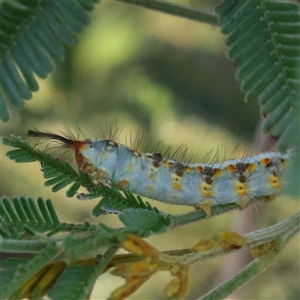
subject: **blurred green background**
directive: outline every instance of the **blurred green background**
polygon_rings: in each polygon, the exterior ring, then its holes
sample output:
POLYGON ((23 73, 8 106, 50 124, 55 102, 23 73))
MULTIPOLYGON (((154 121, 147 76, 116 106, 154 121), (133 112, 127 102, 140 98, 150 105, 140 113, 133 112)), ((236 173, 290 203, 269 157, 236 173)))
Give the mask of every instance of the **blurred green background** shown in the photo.
MULTIPOLYGON (((2 136, 8 136, 12 133, 25 136, 27 130, 34 128, 53 131, 65 130, 67 126, 75 131, 78 125, 87 138, 99 135, 101 126, 116 119, 124 128, 120 138, 121 143, 139 130, 147 142, 154 143, 161 140, 167 145, 187 145, 190 152, 197 158, 211 150, 220 156, 229 155, 238 144, 240 153, 258 153, 254 146, 254 137, 259 118, 259 109, 256 103, 244 103, 239 84, 234 78, 234 62, 226 58, 226 49, 220 28, 117 2, 103 1, 91 15, 92 22, 83 34, 79 36, 77 46, 66 51, 65 61, 57 65, 55 73, 45 81, 39 81, 40 89, 20 112, 10 108, 11 122, 1 124, 2 136)), ((240 234, 271 225, 291 215, 299 208, 299 203, 282 195, 279 200, 249 208, 243 212, 236 212, 173 230, 161 236, 153 236, 147 240, 161 251, 191 247, 200 239, 216 231, 233 229, 240 234)), ((122 225, 116 216, 91 217, 90 212, 98 200, 87 202, 66 198, 65 191, 53 194, 50 188, 43 186, 44 179, 38 163, 17 164, 5 158, 5 152, 10 149, 1 145, 1 195, 11 196, 20 195, 49 198, 53 200, 61 219, 67 222, 81 222, 87 219, 92 222, 101 222, 114 227, 122 225)), ((237 292, 231 299, 299 299, 299 237, 295 237, 277 260, 267 271, 237 292)), ((248 251, 240 259, 236 254, 199 264, 191 270, 191 288, 188 298, 195 299, 223 281, 246 262, 248 251)), ((131 299, 153 299, 164 298, 163 289, 172 278, 168 273, 155 274, 131 299)), ((91 299, 105 299, 112 290, 124 282, 108 273, 98 280, 91 299)), ((185 4, 212 11, 222 1, 181 1, 185 4)), ((152 204, 164 211, 174 214, 192 210, 186 207, 166 205, 149 199, 152 204)))

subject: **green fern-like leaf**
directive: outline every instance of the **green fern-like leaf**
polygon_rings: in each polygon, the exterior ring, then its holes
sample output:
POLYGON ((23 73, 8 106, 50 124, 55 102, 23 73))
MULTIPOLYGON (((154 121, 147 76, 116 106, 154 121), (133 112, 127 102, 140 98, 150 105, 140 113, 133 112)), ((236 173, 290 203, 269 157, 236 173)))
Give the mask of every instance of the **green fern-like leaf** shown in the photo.
MULTIPOLYGON (((37 272, 46 265, 59 254, 63 249, 63 244, 58 245, 54 240, 48 242, 42 250, 31 259, 23 262, 25 263, 20 263, 14 270, 10 272, 9 280, 5 285, 1 284, 0 289, 1 298, 4 299, 11 297, 19 288, 21 286, 28 280, 37 272)), ((14 298, 18 299, 18 295, 15 295, 14 298)), ((5 269, 1 268, 1 271, 5 272, 5 269)), ((12 267, 8 265, 10 271, 12 267)))
POLYGON ((23 239, 32 239, 32 237, 37 232, 43 233, 47 232, 47 235, 50 236, 56 233, 65 231, 70 232, 84 232, 90 230, 95 230, 96 226, 89 223, 81 224, 73 224, 60 222, 50 198, 45 201, 40 197, 37 201, 37 205, 32 198, 26 198, 22 196, 20 197, 14 197, 11 199, 4 197, 0 199, 0 216, 1 220, 0 227, 0 235, 4 238, 23 239))
POLYGON ((113 195, 105 197, 104 196, 101 200, 95 207, 92 211, 92 215, 96 217, 96 216, 103 215, 109 213, 120 213, 126 209, 131 208, 138 208, 158 211, 157 208, 151 206, 149 202, 144 202, 140 196, 134 196, 131 192, 124 190, 125 198, 123 197, 119 197, 119 195, 118 194, 114 196, 113 195))
POLYGON ((4 144, 18 149, 8 151, 6 154, 10 159, 20 163, 25 162, 40 161, 42 164, 42 169, 46 179, 45 186, 53 186, 52 191, 55 192, 71 184, 72 185, 67 192, 67 197, 73 197, 81 185, 82 186, 88 189, 90 193, 88 194, 79 194, 78 198, 82 200, 87 200, 102 196, 104 197, 97 206, 93 209, 93 215, 96 216, 102 215, 108 213, 117 213, 122 211, 127 208, 141 208, 150 210, 155 209, 148 202, 144 203, 140 196, 136 197, 128 191, 124 191, 124 196, 117 190, 112 187, 107 187, 100 184, 95 184, 85 173, 81 172, 77 173, 69 163, 62 160, 55 159, 53 156, 46 152, 35 149, 26 141, 21 138, 22 137, 11 136, 11 138, 2 138, 3 145, 4 144))
POLYGON ((98 277, 94 278, 95 270, 96 270, 95 266, 71 266, 66 268, 57 282, 54 286, 49 293, 50 299, 58 299, 56 300, 65 299, 89 299, 87 297, 90 293, 97 278, 98 277))
POLYGON ((22 265, 26 263, 27 261, 26 259, 22 258, 9 258, 11 259, 1 260, 0 263, 0 274, 1 280, 0 282, 1 286, 6 286, 12 281, 14 274, 15 270, 17 269, 19 265, 22 265))
POLYGON ((156 234, 165 232, 173 225, 172 220, 170 216, 160 212, 153 210, 147 210, 139 208, 130 208, 119 214, 119 218, 123 223, 124 225, 132 230, 136 230, 139 236, 146 237, 154 233, 156 234))
POLYGON ((55 159, 52 155, 46 152, 35 149, 25 140, 19 137, 13 135, 9 138, 2 138, 2 143, 9 146, 13 147, 18 149, 9 151, 6 154, 9 158, 19 163, 27 162, 40 161, 42 165, 45 179, 49 179, 45 183, 46 186, 54 185, 53 192, 55 192, 63 188, 72 183, 74 183, 71 187, 67 192, 67 196, 72 197, 77 191, 81 185, 86 187, 95 192, 99 196, 104 189, 100 187, 97 188, 90 178, 83 172, 77 173, 69 163, 62 160, 55 159))
POLYGON ((68 263, 73 262, 84 256, 86 256, 95 251, 99 251, 101 249, 111 247, 119 247, 121 243, 126 239, 128 233, 132 234, 136 231, 125 228, 114 229, 107 227, 102 224, 98 224, 96 230, 92 232, 87 236, 78 235, 80 236, 72 235, 68 235, 65 239, 64 243, 66 247, 66 252, 68 263))
MULTIPOLYGON (((45 183, 46 186, 54 185, 53 192, 55 192, 63 188, 72 183, 74 183, 68 191, 67 194, 70 197, 74 195, 77 191, 81 185, 91 189, 96 186, 89 177, 83 172, 77 173, 72 167, 69 163, 64 161, 55 159, 52 155, 46 152, 35 149, 26 141, 19 137, 15 136, 11 136, 11 138, 2 138, 3 144, 19 149, 8 151, 6 154, 9 158, 19 163, 26 162, 41 161, 45 177, 48 179, 45 183)), ((100 194, 101 188, 97 189, 100 194)))
POLYGON ((94 6, 100 0, 70 0, 66 1, 54 0, 8 0, 0 2, 0 79, 1 83, 0 106, 0 118, 5 121, 9 120, 9 116, 5 102, 10 102, 16 107, 22 107, 24 103, 23 99, 27 100, 32 97, 31 92, 38 90, 38 84, 36 80, 35 75, 41 78, 46 78, 49 73, 53 71, 54 62, 63 59, 65 45, 72 46, 76 41, 76 34, 80 33, 89 22, 89 18, 87 12, 93 10, 94 6))
POLYGON ((237 71, 236 76, 242 83, 242 88, 245 93, 245 100, 257 99, 261 107, 261 113, 268 116, 263 128, 267 132, 273 127, 273 135, 280 136, 279 148, 284 149, 296 145, 291 137, 298 131, 299 105, 299 89, 300 85, 299 76, 300 32, 300 26, 299 3, 276 2, 263 0, 227 0, 217 10, 222 27, 222 32, 227 35, 226 43, 229 47, 229 56, 236 60, 237 71))
POLYGON ((55 300, 66 299, 88 299, 91 292, 94 284, 96 280, 101 274, 112 258, 116 252, 118 248, 112 247, 102 256, 97 256, 98 263, 93 266, 70 266, 65 269, 63 273, 49 293, 48 295, 51 299, 55 300))

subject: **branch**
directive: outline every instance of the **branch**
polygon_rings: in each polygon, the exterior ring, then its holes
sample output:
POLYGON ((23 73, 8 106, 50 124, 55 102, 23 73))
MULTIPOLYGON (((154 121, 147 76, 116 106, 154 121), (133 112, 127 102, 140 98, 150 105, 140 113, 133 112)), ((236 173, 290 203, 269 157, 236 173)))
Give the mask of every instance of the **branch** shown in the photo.
MULTIPOLYGON (((57 242, 52 239, 46 245, 42 250, 31 259, 26 261, 23 263, 17 266, 17 268, 13 270, 10 280, 10 284, 0 286, 0 291, 1 299, 5 299, 11 296, 24 284, 35 274, 48 264, 55 258, 64 251, 64 246, 62 242, 57 242)), ((16 299, 18 298, 16 294, 16 299)))
POLYGON ((217 15, 208 12, 202 11, 188 7, 165 1, 155 0, 150 1, 140 0, 114 0, 121 2, 138 5, 143 7, 161 12, 185 18, 199 22, 206 23, 217 26, 220 26, 217 19, 217 15))
POLYGON ((262 233, 263 231, 267 232, 272 229, 280 229, 281 225, 290 225, 288 229, 282 234, 279 230, 279 237, 272 243, 273 247, 265 254, 256 258, 249 264, 239 272, 232 278, 226 282, 202 297, 198 299, 201 300, 224 299, 228 296, 268 268, 269 266, 279 254, 293 236, 299 231, 300 225, 299 218, 300 212, 298 212, 288 219, 284 221, 259 232, 256 232, 251 235, 262 233))
POLYGON ((188 249, 173 251, 160 252, 152 246, 137 236, 131 235, 122 243, 122 247, 134 255, 123 255, 114 257, 107 268, 115 267, 113 274, 124 278, 127 282, 111 294, 111 298, 124 298, 131 294, 156 272, 161 271, 171 271, 171 274, 176 277, 167 286, 165 290, 167 297, 178 298, 184 298, 188 290, 188 270, 194 263, 210 259, 216 256, 224 255, 242 248, 251 247, 251 253, 254 259, 251 263, 242 270, 233 278, 219 288, 201 298, 206 300, 217 299, 223 299, 266 269, 281 251, 290 239, 299 231, 300 225, 299 219, 300 211, 289 218, 269 228, 241 236, 233 232, 220 232, 202 240, 193 247, 188 249))
POLYGON ((200 298, 198 299, 201 300, 224 299, 246 283, 265 270, 277 256, 280 253, 273 249, 262 257, 254 260, 238 273, 231 279, 222 285, 200 298))
MULTIPOLYGON (((173 228, 190 224, 198 221, 203 220, 208 218, 206 213, 202 210, 196 210, 191 212, 175 215, 171 215, 171 219, 173 223, 173 228)), ((211 213, 210 218, 213 217, 220 215, 233 210, 240 209, 242 208, 237 204, 233 203, 228 203, 230 204, 220 205, 213 205, 211 208, 211 213)), ((252 204, 258 201, 262 201, 267 199, 264 197, 262 198, 254 198, 252 199, 247 203, 245 208, 252 204)))
MULTIPOLYGON (((251 248, 255 248, 261 245, 264 245, 269 243, 276 244, 276 250, 281 250, 287 243, 300 229, 300 211, 290 217, 278 223, 267 228, 246 234, 242 236, 245 240, 242 248, 251 248)), ((190 265, 199 261, 206 261, 215 257, 231 253, 240 249, 240 248, 233 249, 229 251, 225 250, 221 247, 215 248, 208 251, 198 251, 194 248, 189 248, 177 250, 165 251, 161 252, 162 257, 184 265, 190 265)), ((145 259, 145 257, 140 255, 126 254, 121 254, 115 256, 111 263, 112 267, 119 264, 133 262, 145 259)))
POLYGON ((7 239, 3 239, 0 235, 0 241, 1 251, 5 252, 16 253, 37 253, 39 252, 47 246, 47 242, 49 241, 45 237, 43 241, 39 240, 21 240, 7 239))

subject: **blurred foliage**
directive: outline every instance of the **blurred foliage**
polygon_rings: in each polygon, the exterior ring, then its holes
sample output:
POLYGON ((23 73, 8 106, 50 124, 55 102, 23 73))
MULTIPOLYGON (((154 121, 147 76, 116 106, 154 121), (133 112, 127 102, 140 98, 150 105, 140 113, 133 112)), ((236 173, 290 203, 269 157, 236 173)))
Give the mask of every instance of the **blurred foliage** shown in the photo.
POLYGON ((40 88, 35 77, 46 78, 48 74, 53 71, 55 60, 63 60, 64 52, 64 45, 73 45, 76 41, 76 33, 80 33, 89 22, 89 18, 87 12, 94 9, 94 3, 99 1, 87 0, 54 1, 34 0, 30 1, 18 0, 0 2, 0 32, 1 36, 0 45, 0 75, 1 81, 0 104, 0 118, 4 121, 8 121, 9 115, 7 108, 7 104, 12 104, 16 107, 21 108, 24 104, 24 100, 29 100, 32 96, 32 91, 36 91, 40 88))
MULTIPOLYGON (((152 12, 136 7, 113 3, 103 3, 93 16, 92 26, 88 27, 85 35, 79 36, 79 43, 73 49, 67 49, 64 62, 58 66, 52 78, 54 86, 50 85, 48 89, 43 86, 50 84, 41 82, 43 88, 36 96, 34 105, 26 105, 20 121, 23 125, 27 123, 38 124, 30 121, 30 117, 35 117, 36 121, 46 119, 54 122, 62 116, 70 122, 77 123, 91 123, 95 126, 102 126, 100 121, 86 122, 86 120, 101 119, 101 115, 127 115, 127 119, 133 120, 145 130, 147 138, 154 122, 158 121, 156 115, 161 119, 170 114, 180 120, 189 117, 203 118, 215 125, 227 128, 235 134, 246 139, 250 138, 257 123, 258 111, 256 104, 248 105, 241 103, 242 96, 238 84, 234 79, 234 66, 224 56, 225 49, 222 43, 222 37, 217 28, 152 12), (163 33, 158 24, 166 23, 163 33), (186 38, 186 30, 191 34, 186 38), (64 112, 63 106, 67 108, 67 113, 64 112), (154 23, 153 29, 148 27, 154 23), (36 102, 46 102, 44 105, 36 102), (224 109, 229 113, 223 114, 224 109)), ((209 6, 214 8, 215 4, 209 6)))

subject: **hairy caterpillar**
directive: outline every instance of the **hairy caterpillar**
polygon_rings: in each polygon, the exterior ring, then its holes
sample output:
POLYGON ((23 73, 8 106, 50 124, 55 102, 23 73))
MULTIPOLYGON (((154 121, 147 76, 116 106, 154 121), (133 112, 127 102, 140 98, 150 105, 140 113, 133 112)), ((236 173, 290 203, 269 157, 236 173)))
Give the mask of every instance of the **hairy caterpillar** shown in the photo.
POLYGON ((60 135, 46 132, 28 130, 29 136, 38 137, 61 142, 65 148, 74 149, 76 162, 79 169, 87 173, 94 179, 111 184, 115 187, 127 189, 139 195, 166 203, 191 206, 203 209, 209 216, 211 206, 218 204, 236 203, 243 208, 250 199, 257 197, 271 198, 280 192, 285 168, 290 158, 290 153, 267 152, 254 156, 250 156, 239 159, 233 159, 218 163, 211 164, 195 163, 185 163, 174 160, 166 159, 159 153, 141 153, 122 144, 117 143, 110 139, 78 140, 70 135, 60 135))

